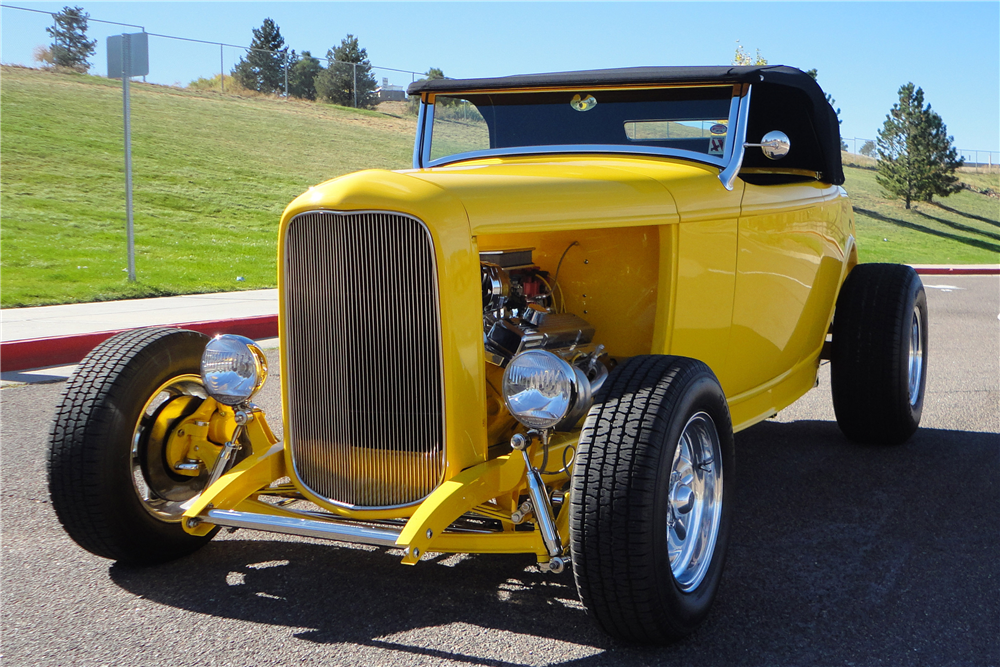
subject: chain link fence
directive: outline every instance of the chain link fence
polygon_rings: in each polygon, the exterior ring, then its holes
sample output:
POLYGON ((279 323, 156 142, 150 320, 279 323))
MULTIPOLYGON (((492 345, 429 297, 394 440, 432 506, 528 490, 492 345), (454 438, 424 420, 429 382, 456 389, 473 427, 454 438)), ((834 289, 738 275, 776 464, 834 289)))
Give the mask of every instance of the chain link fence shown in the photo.
MULTIPOLYGON (((90 58, 92 74, 106 75, 106 37, 129 32, 146 32, 149 37, 150 83, 205 90, 215 90, 221 93, 246 96, 273 95, 284 97, 296 97, 294 59, 290 48, 278 52, 221 42, 195 39, 147 31, 145 26, 103 20, 91 17, 88 21, 87 37, 97 42, 95 55, 90 58), (252 51, 274 55, 280 64, 275 89, 262 92, 244 87, 232 75, 241 60, 246 60, 252 51), (169 63, 176 79, 170 81, 157 74, 157 63, 169 63)), ((374 65, 366 67, 357 63, 339 61, 326 57, 325 53, 310 53, 330 74, 329 78, 339 94, 332 101, 343 106, 368 107, 384 102, 405 103, 407 99, 405 91, 409 83, 423 77, 424 73, 411 70, 374 65)), ((35 55, 40 55, 52 38, 44 30, 53 25, 53 13, 40 10, 3 4, 3 9, 19 10, 9 18, 16 18, 17 32, 39 35, 35 55)), ((300 60, 306 51, 294 53, 300 60)), ((45 65, 44 61, 36 61, 34 65, 45 65)))
MULTIPOLYGON (((964 160, 963 170, 973 171, 977 173, 1000 173, 1000 151, 994 151, 957 148, 958 155, 964 160)), ((849 138, 842 138, 848 145, 847 152, 852 155, 851 159, 861 166, 874 166, 876 155, 875 148, 878 142, 874 139, 860 138, 849 138)))

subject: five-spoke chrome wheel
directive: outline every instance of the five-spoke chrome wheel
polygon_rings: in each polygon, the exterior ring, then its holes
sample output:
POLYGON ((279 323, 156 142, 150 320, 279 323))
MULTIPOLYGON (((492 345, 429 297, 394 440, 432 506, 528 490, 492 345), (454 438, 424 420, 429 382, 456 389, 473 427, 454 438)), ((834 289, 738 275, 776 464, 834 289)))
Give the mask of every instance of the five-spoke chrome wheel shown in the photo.
POLYGON ((714 422, 706 412, 698 412, 689 419, 682 432, 674 456, 670 475, 667 520, 667 539, 671 571, 681 590, 689 593, 700 585, 712 560, 717 538, 722 511, 723 475, 719 438, 714 422))

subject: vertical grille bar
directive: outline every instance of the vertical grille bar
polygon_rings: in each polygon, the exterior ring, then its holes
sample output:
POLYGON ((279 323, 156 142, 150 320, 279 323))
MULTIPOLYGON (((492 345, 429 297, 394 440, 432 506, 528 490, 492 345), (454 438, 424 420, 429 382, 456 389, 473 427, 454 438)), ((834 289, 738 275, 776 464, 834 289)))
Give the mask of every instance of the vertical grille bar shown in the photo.
POLYGON ((357 508, 388 508, 413 504, 431 493, 444 474, 444 418, 440 323, 433 241, 421 221, 401 214, 376 212, 355 213, 311 212, 294 217, 287 228, 283 261, 286 359, 283 382, 289 400, 288 441, 297 478, 312 492, 334 504, 357 508))

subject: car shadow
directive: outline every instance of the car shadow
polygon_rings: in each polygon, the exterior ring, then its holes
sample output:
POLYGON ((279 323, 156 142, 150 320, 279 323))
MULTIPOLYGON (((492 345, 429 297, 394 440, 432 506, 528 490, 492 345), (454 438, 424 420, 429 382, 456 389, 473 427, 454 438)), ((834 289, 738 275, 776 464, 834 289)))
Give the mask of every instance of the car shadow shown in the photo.
POLYGON ((853 212, 881 221, 901 227, 943 238, 993 252, 1000 252, 1000 245, 981 240, 955 234, 952 234, 914 223, 884 215, 880 213, 866 209, 855 207, 853 212))
POLYGON ((404 664, 420 657, 481 665, 527 664, 470 639, 448 642, 449 636, 473 633, 499 644, 527 641, 533 648, 532 664, 588 665, 615 664, 863 664, 877 656, 884 664, 923 664, 986 664, 1000 657, 995 625, 1000 609, 995 583, 999 578, 998 434, 922 429, 905 445, 893 447, 860 446, 847 442, 832 421, 765 422, 737 435, 735 512, 727 565, 716 604, 707 621, 689 638, 667 647, 636 647, 615 642, 595 629, 578 602, 570 571, 555 575, 539 572, 531 557, 514 555, 436 556, 412 568, 399 565, 399 551, 305 541, 279 541, 263 534, 242 531, 219 539, 187 559, 153 568, 110 567, 110 577, 121 588, 159 603, 203 614, 298 629, 295 637, 303 641, 374 646, 398 652, 404 664))

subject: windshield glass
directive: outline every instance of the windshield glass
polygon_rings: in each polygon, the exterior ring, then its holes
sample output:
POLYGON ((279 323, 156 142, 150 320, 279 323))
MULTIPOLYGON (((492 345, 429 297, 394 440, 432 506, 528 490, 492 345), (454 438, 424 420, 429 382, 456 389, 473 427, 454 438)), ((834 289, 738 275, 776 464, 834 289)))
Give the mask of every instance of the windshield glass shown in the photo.
POLYGON ((719 158, 725 155, 733 86, 707 86, 687 88, 499 93, 473 93, 461 95, 436 95, 430 153, 431 162, 452 156, 496 149, 515 149, 542 146, 621 146, 623 151, 638 146, 690 151, 719 158))

